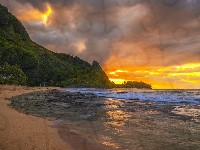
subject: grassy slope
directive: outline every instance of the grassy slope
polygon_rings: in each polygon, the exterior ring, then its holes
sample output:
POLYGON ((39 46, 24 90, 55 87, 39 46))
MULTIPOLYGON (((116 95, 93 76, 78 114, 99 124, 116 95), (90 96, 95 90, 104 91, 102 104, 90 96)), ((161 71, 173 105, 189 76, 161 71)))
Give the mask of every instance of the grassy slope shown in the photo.
POLYGON ((21 23, 16 17, 9 13, 6 7, 0 5, 0 64, 7 62, 11 65, 17 64, 23 71, 28 77, 28 85, 37 86, 44 83, 44 81, 47 85, 58 86, 69 86, 96 87, 107 87, 111 85, 110 81, 104 72, 100 68, 96 68, 96 65, 93 66, 77 57, 73 57, 69 55, 65 54, 60 54, 50 51, 34 42, 30 39, 28 34, 25 29, 21 23))

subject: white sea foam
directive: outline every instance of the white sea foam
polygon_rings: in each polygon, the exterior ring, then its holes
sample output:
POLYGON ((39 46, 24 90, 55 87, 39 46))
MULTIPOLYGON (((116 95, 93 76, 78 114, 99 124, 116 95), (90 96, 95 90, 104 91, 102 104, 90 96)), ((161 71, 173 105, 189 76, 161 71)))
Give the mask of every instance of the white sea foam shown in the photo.
POLYGON ((184 103, 195 105, 199 105, 200 103, 200 90, 151 90, 131 89, 105 89, 85 88, 78 88, 76 89, 67 89, 67 91, 74 92, 89 93, 93 93, 99 96, 107 97, 110 98, 127 99, 131 100, 132 99, 138 99, 144 101, 152 101, 165 102, 184 103))

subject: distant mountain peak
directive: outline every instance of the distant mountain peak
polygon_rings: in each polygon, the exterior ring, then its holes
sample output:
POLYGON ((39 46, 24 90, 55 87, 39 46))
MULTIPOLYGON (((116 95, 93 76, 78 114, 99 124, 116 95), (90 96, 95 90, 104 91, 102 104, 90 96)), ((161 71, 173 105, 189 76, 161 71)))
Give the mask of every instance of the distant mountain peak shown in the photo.
POLYGON ((102 71, 102 69, 99 63, 95 60, 94 60, 92 64, 92 67, 97 70, 102 71))

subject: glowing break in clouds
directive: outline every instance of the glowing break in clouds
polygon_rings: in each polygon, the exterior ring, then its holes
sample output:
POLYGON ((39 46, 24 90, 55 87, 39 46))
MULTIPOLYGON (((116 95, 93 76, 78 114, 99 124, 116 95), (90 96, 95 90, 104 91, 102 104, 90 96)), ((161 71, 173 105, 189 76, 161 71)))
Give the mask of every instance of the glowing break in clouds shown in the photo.
POLYGON ((48 19, 48 18, 52 12, 52 10, 50 6, 48 4, 47 8, 48 7, 47 13, 46 11, 42 16, 44 24, 45 23, 47 23, 48 19))
POLYGON ((200 54, 199 50, 200 44, 200 31, 200 3, 196 0, 164 0, 160 1, 156 0, 96 0, 89 1, 85 0, 19 0, 0 0, 0 3, 8 7, 9 11, 13 13, 23 24, 26 28, 32 40, 49 49, 57 52, 64 53, 79 57, 91 63, 94 59, 99 62, 111 80, 117 83, 129 80, 143 81, 152 84, 153 88, 200 88, 199 81, 199 77, 198 65, 200 61, 200 54), (116 70, 122 70, 121 72, 116 70))
POLYGON ((144 81, 148 83, 153 83, 152 85, 154 89, 174 89, 178 88, 197 89, 199 88, 200 78, 200 63, 188 63, 190 64, 186 64, 178 66, 173 66, 162 68, 164 67, 157 67, 141 69, 138 72, 138 69, 134 70, 130 70, 127 72, 118 72, 120 73, 114 72, 110 72, 108 75, 110 79, 114 82, 119 83, 117 84, 122 83, 125 81, 131 80, 140 81, 144 81))

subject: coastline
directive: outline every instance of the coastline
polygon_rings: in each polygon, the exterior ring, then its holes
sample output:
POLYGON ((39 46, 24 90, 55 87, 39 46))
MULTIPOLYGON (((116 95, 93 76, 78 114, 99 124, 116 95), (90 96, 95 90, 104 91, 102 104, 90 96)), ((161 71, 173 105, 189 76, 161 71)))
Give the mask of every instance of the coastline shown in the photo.
POLYGON ((20 113, 7 105, 10 104, 10 101, 6 100, 5 99, 25 93, 27 93, 35 91, 44 91, 49 89, 51 88, 36 88, 19 86, 5 85, 0 85, 0 141, 0 150, 14 150, 12 149, 19 150, 39 149, 48 150, 69 150, 71 149, 65 142, 60 139, 56 129, 49 127, 53 125, 53 121, 49 121, 49 120, 33 116, 20 113))
POLYGON ((35 116, 41 118, 46 118, 53 121, 50 127, 55 128, 60 139, 66 143, 71 149, 78 150, 85 150, 89 149, 100 150, 106 149, 100 144, 96 141, 95 137, 90 134, 92 128, 87 128, 87 131, 85 132, 80 128, 79 127, 80 124, 87 124, 87 126, 91 126, 90 122, 89 125, 87 120, 85 123, 85 119, 93 118, 94 120, 95 116, 94 113, 90 114, 93 111, 97 111, 100 106, 105 105, 101 102, 97 102, 102 99, 90 93, 86 94, 74 93, 65 92, 61 89, 51 89, 47 90, 38 90, 26 92, 21 95, 6 99, 11 101, 9 106, 21 113, 26 114, 30 114, 31 116, 35 116))
MULTIPOLYGON (((193 150, 199 149, 198 140, 199 142, 199 113, 193 114, 196 110, 199 110, 199 106, 195 106, 183 104, 178 105, 175 103, 166 103, 165 106, 162 102, 144 101, 137 99, 128 100, 115 98, 108 98, 88 92, 84 93, 76 92, 70 92, 65 90, 52 88, 38 88, 14 87, 7 91, 4 88, 4 97, 8 97, 8 101, 4 100, 5 106, 9 107, 13 111, 19 111, 18 115, 10 115, 12 123, 12 128, 6 128, 10 126, 10 122, 7 118, 7 116, 0 116, 0 122, 5 124, 0 124, 0 131, 4 131, 8 135, 5 131, 13 132, 8 136, 6 138, 10 140, 6 144, 5 136, 4 134, 4 140, 0 140, 0 150, 1 150, 1 143, 5 143, 3 149, 23 149, 25 147, 29 149, 66 149, 85 150, 89 149, 100 150, 108 149, 112 150, 121 149, 136 149, 151 147, 151 149, 195 149, 193 150), (30 123, 23 128, 23 130, 27 129, 32 130, 21 134, 27 134, 25 138, 20 135, 21 131, 15 131, 15 123, 22 124, 15 121, 16 116, 28 116, 28 120, 21 119, 24 124, 30 123), (6 147, 10 142, 16 147, 8 148, 6 147), (62 147, 59 143, 63 143, 67 148, 62 147), (16 91, 23 95, 16 96, 16 91), (31 131, 35 129, 37 125, 35 133, 31 131), (190 113, 185 114, 185 110, 190 113), (15 97, 10 98, 13 94, 15 97), (25 141, 24 145, 20 144, 25 141), (25 114, 31 114, 29 116, 25 114), (8 92, 6 96, 6 91, 8 92)), ((7 114, 6 109, 3 114, 7 114)), ((18 124, 17 128, 22 128, 18 124)), ((3 113, 1 109, 0 115, 3 113)))

